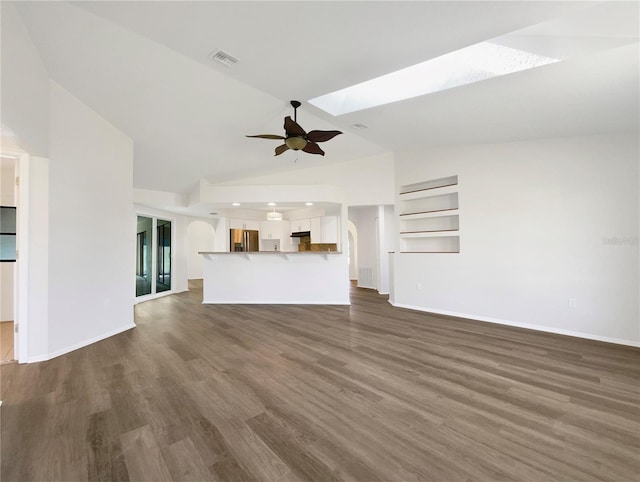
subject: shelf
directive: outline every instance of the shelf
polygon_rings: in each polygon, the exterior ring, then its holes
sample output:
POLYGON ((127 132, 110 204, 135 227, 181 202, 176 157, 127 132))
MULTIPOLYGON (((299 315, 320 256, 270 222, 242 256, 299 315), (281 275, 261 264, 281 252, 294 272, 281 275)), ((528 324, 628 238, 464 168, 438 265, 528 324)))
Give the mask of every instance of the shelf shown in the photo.
POLYGON ((411 233, 444 232, 457 232, 459 229, 459 214, 448 214, 439 216, 419 217, 413 216, 400 219, 400 234, 411 233))
POLYGON ((457 193, 458 189, 458 184, 452 184, 450 185, 444 186, 437 188, 433 188, 425 190, 413 191, 406 193, 400 193, 398 198, 402 201, 405 201, 421 199, 434 197, 452 193, 457 193))
POLYGON ((398 204, 400 216, 403 217, 408 215, 434 213, 435 212, 450 211, 458 208, 458 192, 447 192, 433 196, 422 197, 408 200, 401 200, 398 204))
POLYGON ((419 217, 435 217, 435 213, 445 213, 439 215, 442 216, 450 215, 450 211, 457 211, 459 208, 448 208, 444 209, 428 211, 416 212, 399 214, 399 216, 405 217, 412 216, 415 220, 419 217), (434 214, 434 216, 427 216, 431 214, 434 214))
POLYGON ((400 236, 404 238, 421 238, 434 237, 451 236, 452 234, 459 233, 459 230, 450 230, 428 231, 413 231, 401 232, 400 236))
POLYGON ((401 236, 403 246, 402 251, 421 252, 460 252, 460 247, 459 236, 453 232, 443 233, 431 233, 431 235, 401 236))
POLYGON ((457 175, 442 178, 401 186, 398 198, 398 225, 401 253, 460 253, 458 181, 457 175))
POLYGON ((400 186, 399 190, 399 194, 402 195, 422 191, 426 191, 459 184, 458 183, 458 175, 435 179, 406 185, 400 186))
POLYGON ((400 221, 408 221, 420 219, 440 218, 441 217, 457 216, 458 208, 440 211, 433 211, 424 213, 404 214, 400 214, 401 218, 400 221))
POLYGON ((400 254, 458 254, 461 252, 457 251, 401 251, 400 254))

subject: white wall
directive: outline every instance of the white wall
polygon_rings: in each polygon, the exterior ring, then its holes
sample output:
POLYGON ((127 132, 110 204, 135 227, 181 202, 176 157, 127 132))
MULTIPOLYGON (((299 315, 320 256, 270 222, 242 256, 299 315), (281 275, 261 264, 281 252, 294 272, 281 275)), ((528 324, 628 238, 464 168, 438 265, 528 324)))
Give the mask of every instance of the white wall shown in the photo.
POLYGON ((377 241, 376 245, 377 249, 378 266, 377 271, 378 271, 377 290, 382 294, 389 294, 390 288, 390 277, 389 252, 394 251, 395 241, 395 219, 394 206, 378 206, 377 221, 376 225, 377 233, 377 241))
POLYGON ((322 164, 322 158, 318 160, 318 166, 311 168, 299 168, 292 166, 290 170, 269 175, 247 178, 237 181, 224 183, 230 185, 310 185, 314 184, 338 186, 344 194, 343 203, 348 206, 355 205, 368 205, 391 204, 395 203, 394 178, 394 159, 391 153, 335 164, 322 164))
POLYGON ((638 257, 639 202, 638 135, 621 134, 439 149, 396 155, 396 177, 398 185, 457 174, 459 178, 460 228, 460 254, 398 254, 394 260, 396 305, 444 313, 629 344, 640 344, 638 257), (569 299, 575 300, 576 308, 569 307, 569 299))
POLYGON ((23 332, 19 342, 21 348, 18 355, 21 362, 31 359, 48 359, 48 257, 48 224, 49 208, 48 197, 49 189, 48 168, 50 107, 49 103, 50 89, 48 74, 15 7, 8 2, 1 2, 1 52, 2 58, 1 81, 1 121, 4 135, 7 127, 15 136, 11 140, 30 155, 21 157, 19 168, 22 187, 26 189, 21 197, 23 218, 28 214, 28 270, 28 280, 22 279, 19 284, 24 287, 20 295, 25 301, 21 311, 23 318, 20 323, 27 321, 28 337, 23 332))
POLYGON ((263 252, 242 254, 238 253, 217 253, 204 256, 204 278, 203 303, 288 304, 327 304, 346 305, 350 304, 348 273, 345 253, 322 254, 309 252, 283 253, 263 252))
POLYGON ((347 222, 349 258, 349 280, 358 280, 358 258, 357 245, 358 235, 356 227, 350 219, 347 222))
POLYGON ((132 222, 133 212, 133 141, 123 134, 57 84, 51 81, 50 101, 49 233, 49 355, 62 353, 134 326, 132 305, 134 296, 135 230, 132 222))
POLYGON ((200 251, 216 251, 215 235, 215 231, 212 223, 207 220, 189 219, 187 229, 188 259, 188 279, 203 279, 203 256, 197 253, 200 251))
POLYGON ((1 43, 2 68, 0 74, 2 88, 0 93, 2 126, 7 127, 17 135, 16 142, 31 155, 47 157, 49 146, 48 122, 49 96, 48 74, 33 44, 18 12, 10 2, 1 2, 1 27, 0 31, 1 43))
MULTIPOLYGON (((48 337, 49 329, 49 244, 49 160, 37 157, 30 157, 26 164, 21 157, 20 164, 21 191, 28 181, 28 192, 21 192, 20 203, 24 201, 28 204, 28 276, 26 294, 28 298, 26 310, 22 309, 22 313, 27 315, 27 342, 24 346, 25 329, 20 330, 19 339, 20 344, 23 348, 18 355, 20 362, 45 359, 49 358, 49 341, 48 337)), ((19 286, 25 287, 25 279, 19 279, 19 286)), ((24 256, 18 261, 19 267, 24 261, 24 256)), ((24 317, 20 321, 24 326, 24 317)), ((24 204, 20 204, 21 211, 24 204)))

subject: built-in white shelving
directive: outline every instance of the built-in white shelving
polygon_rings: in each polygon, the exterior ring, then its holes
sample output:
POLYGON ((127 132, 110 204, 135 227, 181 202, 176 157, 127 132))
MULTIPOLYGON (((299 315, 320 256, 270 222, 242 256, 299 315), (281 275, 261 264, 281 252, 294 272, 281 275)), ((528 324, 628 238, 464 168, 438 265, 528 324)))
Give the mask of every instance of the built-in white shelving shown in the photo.
POLYGON ((436 179, 400 186, 398 197, 400 242, 401 252, 410 253, 460 253, 458 186, 458 176, 450 176, 449 177, 436 179))

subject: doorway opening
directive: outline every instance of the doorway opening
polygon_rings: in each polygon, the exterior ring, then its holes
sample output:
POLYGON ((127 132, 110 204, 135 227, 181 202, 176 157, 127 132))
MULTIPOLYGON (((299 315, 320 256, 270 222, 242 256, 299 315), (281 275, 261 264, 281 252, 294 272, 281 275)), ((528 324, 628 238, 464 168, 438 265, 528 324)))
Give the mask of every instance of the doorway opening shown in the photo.
POLYGON ((17 360, 17 335, 16 331, 17 323, 17 251, 17 203, 18 195, 16 179, 18 167, 19 155, 2 151, 0 158, 0 363, 7 363, 17 360))
POLYGON ((143 297, 151 297, 157 294, 170 292, 172 288, 172 271, 173 221, 149 216, 137 215, 136 242, 136 263, 135 267, 136 285, 136 298, 138 302, 143 297))

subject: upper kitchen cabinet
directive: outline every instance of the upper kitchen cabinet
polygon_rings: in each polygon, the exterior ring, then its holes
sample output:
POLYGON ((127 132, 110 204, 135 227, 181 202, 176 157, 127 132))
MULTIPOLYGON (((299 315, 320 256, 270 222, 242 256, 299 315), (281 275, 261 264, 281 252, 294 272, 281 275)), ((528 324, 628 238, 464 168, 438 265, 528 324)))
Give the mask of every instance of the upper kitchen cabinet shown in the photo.
POLYGON ((284 251, 289 251, 292 249, 292 245, 290 235, 290 223, 287 219, 282 221, 264 221, 260 222, 260 234, 261 250, 265 250, 269 251, 273 250, 284 251))
POLYGON ((261 221, 260 224, 260 238, 265 240, 274 239, 281 239, 282 235, 282 229, 283 221, 261 221))
POLYGON ((304 232, 309 231, 311 230, 310 219, 306 218, 307 219, 299 219, 291 220, 291 222, 290 229, 291 227, 291 232, 304 232))
POLYGON ((232 229, 256 230, 260 230, 260 222, 256 220, 246 219, 241 219, 231 218, 229 222, 229 228, 232 229))
POLYGON ((338 244, 338 216, 323 216, 312 218, 310 220, 311 243, 333 244, 332 243, 338 244))

